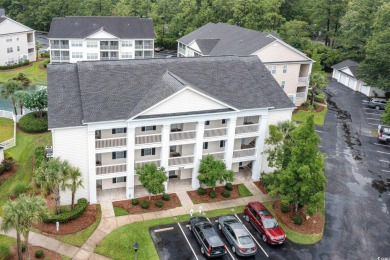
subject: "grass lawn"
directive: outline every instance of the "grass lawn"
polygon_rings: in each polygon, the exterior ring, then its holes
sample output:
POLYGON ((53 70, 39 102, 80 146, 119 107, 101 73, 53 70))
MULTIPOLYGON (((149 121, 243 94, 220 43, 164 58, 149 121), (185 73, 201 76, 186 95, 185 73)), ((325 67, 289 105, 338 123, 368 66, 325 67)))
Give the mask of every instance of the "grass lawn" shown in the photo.
POLYGON ((7 140, 13 138, 14 127, 14 123, 12 119, 2 118, 0 118, 0 142, 6 141, 7 140))
MULTIPOLYGON (((155 248, 151 237, 149 233, 149 228, 158 225, 170 224, 189 220, 189 215, 183 215, 181 216, 177 216, 176 219, 170 218, 166 218, 128 224, 113 231, 99 244, 95 250, 96 253, 107 256, 114 259, 133 259, 134 255, 133 242, 136 241, 141 245, 138 251, 138 259, 157 259, 159 258, 155 248)), ((206 211, 206 217, 214 217, 226 214, 240 213, 244 210, 244 206, 234 207, 234 211, 231 211, 230 208, 211 211, 206 211)))
POLYGON ((114 207, 114 212, 116 217, 118 216, 122 216, 129 215, 129 212, 128 214, 127 210, 124 209, 119 207, 114 207))
POLYGON ((0 233, 0 245, 4 245, 11 246, 15 244, 16 244, 16 239, 11 237, 5 236, 7 235, 1 235, 0 233))
POLYGON ((304 122, 306 121, 306 117, 311 113, 315 114, 314 115, 314 123, 321 126, 324 124, 326 112, 327 112, 327 108, 324 108, 324 110, 320 112, 315 112, 300 110, 296 113, 292 115, 292 119, 293 121, 304 122))
POLYGON ((34 62, 31 66, 5 71, 0 71, 0 83, 4 83, 11 79, 15 77, 20 73, 24 73, 28 79, 29 78, 32 82, 30 83, 33 85, 47 85, 47 74, 46 69, 40 69, 39 66, 44 63, 44 60, 36 62, 34 62))
POLYGON ((41 134, 27 134, 21 131, 17 131, 17 144, 14 148, 7 149, 16 161, 18 168, 17 172, 0 186, 0 215, 2 215, 2 208, 8 199, 9 194, 12 193, 13 188, 18 184, 23 184, 27 185, 30 183, 32 176, 32 159, 34 151, 36 147, 41 146, 51 145, 51 133, 49 132, 41 134))
POLYGON ((254 195, 247 189, 247 187, 243 184, 239 184, 238 187, 238 189, 240 197, 246 197, 254 195))
MULTIPOLYGON (((293 242, 300 244, 304 244, 306 245, 310 244, 314 244, 318 242, 322 239, 323 235, 323 230, 322 233, 317 235, 315 234, 305 234, 293 231, 284 225, 279 221, 278 221, 280 226, 282 227, 286 234, 288 239, 293 242)), ((272 215, 276 217, 275 211, 273 208, 273 203, 274 202, 270 201, 268 202, 264 202, 263 205, 270 211, 272 215)), ((323 214, 324 222, 325 220, 324 216, 324 212, 322 209, 321 212, 323 214)))

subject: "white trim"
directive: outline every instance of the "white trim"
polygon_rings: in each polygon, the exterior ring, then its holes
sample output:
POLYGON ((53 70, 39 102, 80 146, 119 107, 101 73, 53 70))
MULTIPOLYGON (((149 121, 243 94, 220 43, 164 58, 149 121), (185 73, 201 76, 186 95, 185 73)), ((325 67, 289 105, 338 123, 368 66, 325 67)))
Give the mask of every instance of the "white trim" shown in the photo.
MULTIPOLYGON (((36 33, 34 32, 36 31, 31 28, 27 27, 27 26, 16 21, 12 19, 5 15, 4 15, 0 16, 0 17, 4 17, 9 20, 27 29, 28 29, 29 33, 30 32, 36 33)), ((1 35, 3 35, 2 33, 1 35)))
MULTIPOLYGON (((97 31, 96 31, 93 33, 82 39, 85 40, 89 40, 90 38, 88 37, 91 37, 97 34, 97 33, 104 32, 116 38, 116 39, 120 39, 119 37, 110 33, 106 31, 102 28, 101 28, 97 31)), ((112 39, 110 38, 99 38, 99 39, 103 39, 104 42, 104 39, 112 39)), ((97 40, 98 39, 93 39, 93 40, 97 40)))

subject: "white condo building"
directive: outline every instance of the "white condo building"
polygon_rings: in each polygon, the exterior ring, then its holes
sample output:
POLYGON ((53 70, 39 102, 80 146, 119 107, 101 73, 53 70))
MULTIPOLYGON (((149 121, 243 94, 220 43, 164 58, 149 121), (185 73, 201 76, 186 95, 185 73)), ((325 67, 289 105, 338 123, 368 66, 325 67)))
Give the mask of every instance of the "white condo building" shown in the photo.
POLYGON ((229 55, 244 56, 254 55, 259 57, 262 62, 266 66, 280 86, 294 103, 298 106, 306 101, 312 64, 314 61, 298 50, 286 43, 277 35, 273 33, 261 32, 232 25, 223 23, 209 23, 184 36, 178 40, 178 57, 215 56, 229 55))
POLYGON ((79 61, 92 60, 112 60, 135 59, 154 58, 154 43, 155 35, 153 27, 153 21, 137 17, 113 17, 109 16, 101 17, 97 16, 85 17, 70 16, 63 18, 53 18, 48 36, 51 59, 51 63, 75 63, 79 61))
MULTIPOLYGON (((134 169, 146 163, 154 163, 166 169, 169 179, 166 184, 166 192, 175 192, 170 185, 178 182, 189 189, 199 188, 198 171, 200 160, 205 156, 210 154, 226 163, 228 169, 232 169, 237 177, 243 168, 250 171, 252 180, 258 180, 262 171, 269 172, 267 160, 262 153, 265 148, 264 142, 268 132, 268 125, 290 119, 295 106, 279 86, 266 68, 256 56, 240 57, 228 56, 224 57, 206 57, 175 59, 155 59, 128 61, 117 61, 79 62, 75 64, 53 64, 48 67, 49 127, 52 132, 54 156, 67 160, 81 170, 85 188, 76 193, 76 197, 85 197, 92 203, 99 201, 99 195, 116 188, 116 199, 134 198, 145 194, 134 169)), ((66 200, 69 196, 61 196, 66 200)))
POLYGON ((21 63, 26 60, 32 61, 36 61, 36 57, 35 40, 34 30, 3 15, 0 18, 0 66, 6 66, 21 63))

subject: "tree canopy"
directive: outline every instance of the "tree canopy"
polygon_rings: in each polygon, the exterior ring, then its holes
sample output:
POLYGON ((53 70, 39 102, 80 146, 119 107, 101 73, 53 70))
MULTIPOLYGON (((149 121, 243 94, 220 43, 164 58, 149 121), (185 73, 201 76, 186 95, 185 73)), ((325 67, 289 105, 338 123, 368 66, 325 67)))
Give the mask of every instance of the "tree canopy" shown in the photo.
POLYGON ((213 188, 213 191, 217 185, 217 181, 222 184, 224 182, 233 182, 233 173, 231 170, 227 170, 226 166, 224 162, 220 160, 215 160, 214 155, 208 155, 200 161, 199 172, 198 178, 199 182, 207 186, 213 188))
POLYGON ((165 183, 168 179, 167 175, 165 171, 164 167, 157 167, 157 165, 153 163, 149 163, 151 164, 145 164, 141 167, 136 169, 136 172, 139 177, 139 180, 144 188, 148 191, 149 195, 149 199, 151 198, 151 194, 159 194, 164 192, 165 190, 164 181, 165 183))

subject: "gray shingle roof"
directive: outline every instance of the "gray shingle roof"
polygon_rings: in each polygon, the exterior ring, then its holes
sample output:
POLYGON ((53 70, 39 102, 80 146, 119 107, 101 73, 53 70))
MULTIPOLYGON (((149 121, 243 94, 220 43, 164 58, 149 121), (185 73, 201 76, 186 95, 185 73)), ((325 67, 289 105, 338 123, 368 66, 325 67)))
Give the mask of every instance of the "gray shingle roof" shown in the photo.
POLYGON ((121 39, 154 39, 155 35, 153 27, 153 22, 150 20, 137 17, 130 17, 132 16, 125 17, 103 16, 70 16, 63 18, 53 18, 50 27, 48 38, 85 38, 90 35, 97 32, 102 29, 107 32, 121 39))
POLYGON ((49 128, 57 128, 73 126, 79 126, 83 123, 119 120, 126 120, 136 115, 188 85, 201 91, 237 109, 268 108, 295 108, 293 104, 257 56, 244 57, 222 56, 220 57, 199 57, 195 58, 112 61, 80 62, 73 64, 48 65, 49 122, 49 128))
POLYGON ((202 54, 207 55, 209 55, 211 52, 213 50, 220 40, 221 39, 196 39, 196 42, 202 53, 202 54))
POLYGON ((6 17, 0 17, 0 23, 1 23, 7 19, 6 17))
POLYGON ((332 66, 331 68, 338 70, 340 70, 344 68, 348 67, 349 69, 352 73, 355 78, 357 78, 358 63, 352 60, 348 59, 332 66))

